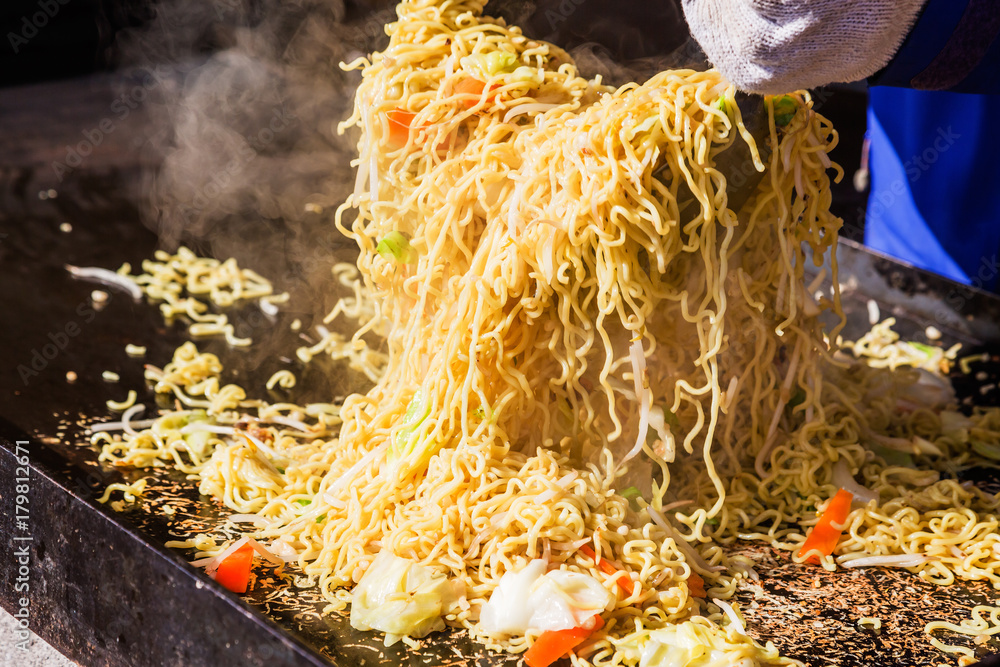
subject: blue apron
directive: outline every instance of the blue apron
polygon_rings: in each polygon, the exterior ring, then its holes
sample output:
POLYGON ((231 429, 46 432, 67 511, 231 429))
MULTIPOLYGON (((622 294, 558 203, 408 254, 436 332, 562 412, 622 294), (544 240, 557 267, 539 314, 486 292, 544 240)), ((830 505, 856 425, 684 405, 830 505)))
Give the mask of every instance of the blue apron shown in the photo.
POLYGON ((865 241, 868 246, 963 283, 993 291, 998 285, 1000 242, 1000 96, 962 93, 1000 93, 1000 4, 984 0, 930 0, 898 54, 886 68, 871 78, 868 120, 872 185, 865 221, 865 241))

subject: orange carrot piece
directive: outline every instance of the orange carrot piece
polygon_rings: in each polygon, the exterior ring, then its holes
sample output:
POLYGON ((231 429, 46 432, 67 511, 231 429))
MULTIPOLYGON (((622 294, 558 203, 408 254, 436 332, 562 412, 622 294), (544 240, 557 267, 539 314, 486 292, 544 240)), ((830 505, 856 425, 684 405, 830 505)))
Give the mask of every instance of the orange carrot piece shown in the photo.
POLYGON ((567 654, 598 630, 603 627, 604 622, 600 615, 595 615, 585 624, 592 627, 579 627, 554 631, 544 631, 532 645, 525 654, 524 659, 528 667, 547 667, 567 654))
POLYGON ((704 579, 692 569, 687 580, 687 585, 690 593, 693 597, 702 598, 706 598, 707 596, 704 579))
POLYGON ((245 544, 228 556, 220 563, 215 575, 216 581, 232 592, 243 594, 248 588, 254 553, 253 545, 245 544))
POLYGON ((399 109, 393 109, 386 113, 389 127, 389 142, 396 147, 400 147, 405 146, 410 136, 412 122, 416 115, 415 113, 399 109))
POLYGON ((851 493, 844 489, 839 489, 836 494, 830 501, 818 521, 798 552, 799 557, 810 554, 805 561, 810 563, 819 564, 821 559, 813 552, 817 551, 823 555, 831 555, 840 539, 846 519, 850 513, 853 497, 851 493))
POLYGON ((593 549, 588 545, 582 545, 579 550, 585 555, 595 561, 596 566, 608 575, 618 575, 616 582, 626 595, 632 595, 634 588, 634 583, 627 573, 617 568, 611 563, 605 559, 598 559, 593 549))
MULTIPOLYGON (((469 96, 463 103, 466 109, 471 108, 480 102, 486 83, 475 78, 466 78, 459 82, 454 89, 454 94, 469 96)), ((493 91, 496 87, 494 84, 490 89, 490 93, 486 99, 486 103, 491 103, 495 98, 493 91)))

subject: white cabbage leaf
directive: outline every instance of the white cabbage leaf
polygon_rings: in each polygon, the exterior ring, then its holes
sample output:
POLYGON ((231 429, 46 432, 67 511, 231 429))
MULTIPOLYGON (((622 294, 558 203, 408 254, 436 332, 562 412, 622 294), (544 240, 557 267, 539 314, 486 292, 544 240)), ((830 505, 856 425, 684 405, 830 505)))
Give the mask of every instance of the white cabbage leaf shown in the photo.
POLYGON ((589 575, 562 570, 556 570, 546 573, 547 564, 544 560, 535 559, 519 572, 506 573, 482 610, 480 617, 480 628, 487 633, 499 635, 523 635, 528 630, 558 630, 578 627, 593 616, 606 610, 616 599, 599 581, 589 575))
POLYGON ((451 605, 460 597, 456 585, 443 575, 410 559, 396 556, 385 550, 380 552, 359 581, 352 594, 351 626, 361 631, 378 630, 386 633, 385 645, 390 646, 403 636, 423 637, 432 632, 444 628, 443 616, 451 605))
POLYGON ((638 661, 638 667, 759 667, 772 649, 762 650, 747 637, 734 630, 721 633, 707 624, 691 621, 681 623, 643 633, 636 633, 624 639, 617 647, 624 661, 630 664, 638 661))

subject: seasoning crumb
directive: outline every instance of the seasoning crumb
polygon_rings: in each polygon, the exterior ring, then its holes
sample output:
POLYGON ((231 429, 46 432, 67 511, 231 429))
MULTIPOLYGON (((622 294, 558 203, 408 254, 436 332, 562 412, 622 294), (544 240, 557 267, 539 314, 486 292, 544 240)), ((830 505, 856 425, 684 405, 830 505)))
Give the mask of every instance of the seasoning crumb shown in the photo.
POLYGON ((127 344, 125 348, 126 354, 133 357, 143 357, 146 353, 146 347, 132 344, 127 344))
POLYGON ((939 340, 942 336, 942 332, 932 325, 925 328, 925 334, 929 340, 934 341, 939 340))
POLYGON ((102 378, 105 382, 114 383, 118 382, 120 380, 120 376, 116 373, 112 371, 104 371, 102 374, 102 378))
POLYGON ((817 577, 813 580, 812 585, 812 587, 817 589, 821 587, 821 582, 819 577, 817 577))
POLYGON ((66 381, 69 383, 75 383, 78 377, 76 372, 72 371, 68 371, 66 374, 66 381))
POLYGON ((70 222, 64 222, 59 225, 59 230, 64 233, 68 233, 72 231, 73 228, 70 222))
POLYGON ((96 304, 103 304, 107 302, 109 297, 108 293, 102 290, 93 290, 90 296, 92 301, 96 304))
POLYGON ((162 507, 163 514, 169 516, 173 516, 176 512, 175 508, 171 505, 167 504, 162 507))
POLYGON ((291 330, 296 332, 300 330, 302 324, 300 319, 295 319, 291 324, 290 326, 291 330))

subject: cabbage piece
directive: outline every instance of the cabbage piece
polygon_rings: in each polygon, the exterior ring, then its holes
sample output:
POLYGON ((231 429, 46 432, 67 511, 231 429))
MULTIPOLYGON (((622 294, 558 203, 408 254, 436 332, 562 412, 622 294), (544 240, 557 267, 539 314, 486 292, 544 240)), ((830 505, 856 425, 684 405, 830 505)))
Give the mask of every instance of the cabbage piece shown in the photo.
POLYGON ((191 423, 198 422, 215 423, 210 419, 205 410, 197 409, 199 410, 184 411, 168 414, 155 421, 150 429, 156 434, 162 436, 166 435, 170 431, 178 431, 184 427, 191 423))
POLYGON ((958 442, 967 442, 969 438, 969 429, 974 427, 975 423, 969 418, 961 413, 949 410, 942 410, 939 416, 941 423, 941 431, 943 436, 953 439, 958 442))
POLYGON ((906 387, 900 392, 900 398, 916 404, 921 407, 938 408, 954 403, 955 399, 955 393, 950 381, 946 378, 922 368, 916 368, 918 378, 917 382, 906 387))
POLYGON ((469 72, 479 79, 485 81, 499 74, 514 72, 520 63, 516 54, 505 50, 497 50, 486 53, 477 53, 461 58, 460 62, 463 69, 469 72))
POLYGON ((545 560, 535 559, 519 572, 507 572, 502 576, 498 586, 493 592, 487 604, 483 606, 480 617, 480 627, 485 631, 492 634, 524 634, 528 627, 531 616, 531 610, 527 602, 532 588, 544 574, 547 566, 545 560))
POLYGON ((777 653, 768 649, 762 650, 753 644, 750 638, 735 632, 724 632, 692 621, 685 622, 650 631, 646 637, 639 636, 633 641, 626 640, 620 648, 625 655, 633 660, 639 654, 639 667, 731 667, 735 665, 758 665, 765 660, 769 661, 777 657, 777 653))
POLYGON ((405 457, 412 453, 419 442, 419 428, 425 419, 429 416, 431 407, 420 389, 413 394, 403 418, 403 425, 397 433, 392 445, 392 453, 398 457, 405 457))
POLYGON ((711 638, 707 636, 702 637, 703 632, 697 632, 703 628, 687 623, 683 623, 675 628, 669 627, 651 634, 642 651, 640 661, 640 667, 699 667, 710 664, 714 660, 719 658, 718 651, 713 651, 710 647, 711 638))
POLYGON ((532 590, 528 602, 532 610, 529 627, 541 630, 561 630, 580 626, 594 615, 603 612, 616 599, 599 581, 589 575, 563 570, 553 570, 541 578, 532 590))
POLYGON ((542 71, 534 67, 524 66, 520 66, 511 73, 507 80, 513 83, 519 83, 526 84, 530 86, 540 85, 544 80, 544 75, 542 71))
POLYGON ((385 646, 391 646, 403 636, 423 637, 432 632, 444 628, 443 615, 458 596, 454 585, 443 575, 410 559, 396 556, 385 549, 378 554, 353 591, 350 621, 352 627, 361 631, 378 630, 386 633, 385 646))
POLYGON ((615 598, 599 581, 588 575, 556 569, 546 574, 547 562, 536 558, 519 572, 506 573, 482 610, 479 625, 484 632, 497 635, 524 635, 528 629, 541 630, 559 630, 577 627, 612 604, 615 598))

